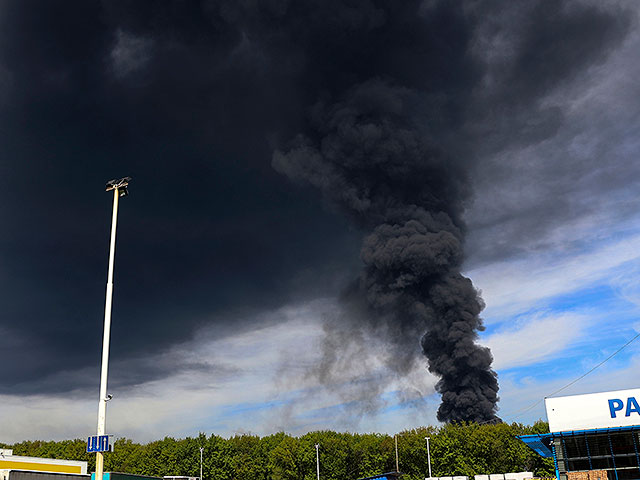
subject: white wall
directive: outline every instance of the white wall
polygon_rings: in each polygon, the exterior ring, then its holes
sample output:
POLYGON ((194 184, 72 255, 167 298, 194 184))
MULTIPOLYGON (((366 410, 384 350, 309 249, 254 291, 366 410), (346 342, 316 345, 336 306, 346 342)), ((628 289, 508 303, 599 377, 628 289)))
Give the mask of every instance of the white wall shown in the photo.
POLYGON ((623 390, 582 395, 546 398, 545 403, 550 432, 555 432, 590 429, 640 425, 640 388, 623 390))

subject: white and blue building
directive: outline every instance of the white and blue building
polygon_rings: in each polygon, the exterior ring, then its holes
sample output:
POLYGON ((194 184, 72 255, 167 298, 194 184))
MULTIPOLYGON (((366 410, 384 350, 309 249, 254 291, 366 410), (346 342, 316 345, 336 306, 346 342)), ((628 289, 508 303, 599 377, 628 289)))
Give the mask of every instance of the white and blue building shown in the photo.
POLYGON ((557 480, 583 479, 618 480, 640 480, 640 388, 633 389, 562 397, 546 398, 545 403, 550 433, 518 436, 522 441, 542 456, 554 458, 557 480))

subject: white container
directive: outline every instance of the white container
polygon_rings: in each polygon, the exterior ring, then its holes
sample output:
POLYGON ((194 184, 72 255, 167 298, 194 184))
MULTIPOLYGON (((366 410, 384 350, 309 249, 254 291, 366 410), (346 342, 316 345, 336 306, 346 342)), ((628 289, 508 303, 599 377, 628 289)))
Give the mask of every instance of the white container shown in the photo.
POLYGON ((533 477, 533 473, 531 472, 512 472, 510 473, 505 473, 504 476, 505 480, 523 480, 532 479, 533 477))

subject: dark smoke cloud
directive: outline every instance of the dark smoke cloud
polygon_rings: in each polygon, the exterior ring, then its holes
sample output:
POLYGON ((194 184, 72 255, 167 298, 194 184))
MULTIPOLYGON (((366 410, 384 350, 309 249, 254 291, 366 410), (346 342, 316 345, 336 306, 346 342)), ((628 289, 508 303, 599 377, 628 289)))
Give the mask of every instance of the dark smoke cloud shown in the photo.
MULTIPOLYGON (((486 421, 495 419, 498 386, 496 374, 490 368, 492 358, 487 348, 474 344, 482 324, 479 315, 483 305, 470 281, 460 274, 463 257, 463 228, 461 214, 469 193, 468 178, 460 165, 426 141, 411 112, 412 99, 417 93, 377 80, 350 88, 341 102, 314 107, 313 123, 318 140, 299 136, 287 152, 275 152, 273 163, 275 168, 296 180, 305 180, 321 189, 326 197, 358 222, 361 226, 372 230, 364 239, 361 254, 364 270, 359 282, 345 295, 344 302, 349 304, 349 312, 342 317, 345 322, 358 322, 368 333, 385 335, 390 351, 386 357, 387 366, 398 375, 406 375, 415 363, 415 346, 423 335, 422 348, 429 362, 429 370, 441 378, 436 387, 444 398, 437 417, 442 421, 486 421)), ((325 369, 335 369, 335 358, 324 355, 325 369)))
MULTIPOLYGON (((495 384, 487 352, 475 346, 481 303, 469 281, 460 276, 467 233, 463 219, 477 184, 489 209, 470 219, 470 225, 502 233, 507 216, 522 220, 498 242, 475 240, 470 253, 487 259, 516 250, 546 225, 575 214, 558 206, 564 184, 554 177, 582 170, 586 179, 595 166, 558 161, 538 181, 549 189, 548 201, 504 215, 505 205, 488 194, 495 182, 518 182, 528 160, 517 160, 510 172, 511 152, 554 136, 565 123, 565 111, 544 99, 579 81, 626 37, 630 16, 617 7, 585 2, 400 1, 364 0, 265 0, 49 2, 5 1, 0 8, 0 213, 3 225, 0 285, 4 293, 0 332, 0 363, 14 366, 0 371, 0 392, 23 393, 93 389, 98 369, 110 203, 100 190, 105 180, 118 175, 133 175, 135 183, 120 218, 112 344, 114 385, 137 384, 167 376, 185 366, 138 367, 134 359, 155 357, 192 338, 201 326, 214 322, 220 336, 255 327, 249 314, 308 296, 334 294, 336 280, 352 269, 362 231, 362 275, 343 295, 344 315, 327 322, 325 379, 329 384, 334 361, 349 340, 384 339, 386 365, 399 376, 420 358, 420 339, 443 396, 442 418, 488 418, 495 412, 495 384), (353 234, 340 218, 324 212, 311 192, 294 188, 270 166, 294 179, 313 185, 360 230, 353 234), (466 392, 483 397, 474 412, 466 392), (62 375, 90 367, 92 375, 62 375)), ((371 398, 387 380, 376 377, 367 383, 371 398)), ((632 175, 620 174, 611 179, 629 182, 632 175)))
MULTIPOLYGON (((344 368, 345 358, 335 351, 369 336, 383 336, 392 352, 384 357, 387 368, 399 375, 406 375, 415 364, 415 346, 419 339, 430 371, 440 378, 435 389, 443 395, 437 418, 442 421, 496 421, 498 383, 489 350, 476 344, 478 332, 484 329, 479 315, 484 306, 471 281, 461 274, 466 227, 462 218, 471 195, 470 174, 480 156, 467 149, 488 139, 488 149, 514 145, 481 109, 489 104, 506 115, 524 111, 529 114, 536 103, 561 83, 570 81, 584 65, 606 57, 608 47, 623 38, 625 28, 615 31, 620 18, 587 6, 574 4, 554 5, 553 21, 541 28, 537 16, 550 14, 542 2, 524 9, 531 18, 523 32, 514 32, 507 21, 518 17, 517 7, 503 9, 490 2, 408 4, 402 12, 380 2, 386 20, 367 36, 384 37, 387 28, 394 31, 397 44, 384 46, 380 57, 401 58, 412 41, 422 42, 418 49, 433 51, 446 36, 443 25, 460 34, 452 46, 452 64, 467 83, 440 84, 432 72, 418 69, 411 78, 402 77, 401 70, 373 72, 374 76, 318 102, 310 111, 309 131, 297 136, 286 149, 274 153, 273 167, 296 181, 309 183, 320 189, 326 199, 367 232, 360 251, 364 269, 359 279, 343 296, 345 311, 338 321, 329 321, 319 378, 329 384, 336 381, 333 371, 344 368), (473 43, 506 34, 515 36, 509 44, 511 51, 499 60, 497 69, 473 43), (479 126, 487 138, 473 138, 479 126), (502 14, 502 22, 491 20, 491 14, 502 14), (420 30, 438 35, 416 34, 420 30), (405 29, 393 29, 400 23, 405 29)), ((526 118, 517 135, 519 143, 534 142, 551 135, 562 122, 562 113, 552 106, 537 117, 526 118)))

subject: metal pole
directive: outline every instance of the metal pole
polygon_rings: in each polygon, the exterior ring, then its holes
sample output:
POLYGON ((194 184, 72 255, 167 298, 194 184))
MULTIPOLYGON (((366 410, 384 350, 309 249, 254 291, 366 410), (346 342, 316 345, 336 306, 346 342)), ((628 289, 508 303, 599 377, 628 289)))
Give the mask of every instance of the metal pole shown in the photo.
POLYGON ((396 472, 399 472, 399 465, 398 452, 398 448, 397 435, 394 435, 395 442, 395 446, 396 464, 396 472))
POLYGON ((430 452, 429 443, 430 437, 425 437, 425 438, 427 442, 427 448, 428 460, 429 478, 432 478, 431 463, 430 456, 430 452))
POLYGON ((315 444, 317 461, 317 480, 320 480, 320 471, 319 466, 320 468, 319 461, 319 444, 315 444))
MULTIPOLYGON (((97 435, 104 435, 106 426, 107 379, 110 336, 111 314, 112 307, 113 279, 116 233, 119 193, 119 189, 115 188, 114 193, 110 249, 108 275, 106 294, 102 359, 101 379, 97 431, 97 435)), ((103 476, 103 453, 98 452, 96 459, 96 476, 95 480, 102 480, 103 476)))
POLYGON ((204 448, 202 447, 200 447, 200 480, 203 480, 203 452, 204 448))

